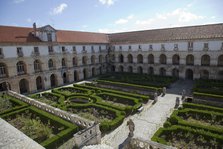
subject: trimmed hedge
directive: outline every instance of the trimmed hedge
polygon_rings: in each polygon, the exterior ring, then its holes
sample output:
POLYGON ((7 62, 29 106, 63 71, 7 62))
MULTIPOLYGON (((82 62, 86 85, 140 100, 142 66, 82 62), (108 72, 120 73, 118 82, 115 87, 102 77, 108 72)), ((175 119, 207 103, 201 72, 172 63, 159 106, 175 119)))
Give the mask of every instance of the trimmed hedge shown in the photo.
MULTIPOLYGON (((221 101, 223 101, 223 96, 219 95, 210 94, 197 92, 193 92, 193 94, 195 97, 199 97, 203 98, 201 97, 210 98, 219 99, 221 101)), ((212 99, 210 99, 210 100, 211 100, 212 99)))
POLYGON ((44 111, 38 109, 34 107, 30 106, 10 113, 5 114, 0 117, 5 118, 7 118, 6 117, 21 113, 26 110, 30 110, 39 116, 41 120, 51 120, 52 124, 54 125, 58 125, 65 126, 66 129, 60 132, 51 138, 48 139, 40 143, 40 144, 46 148, 55 148, 62 144, 63 142, 63 141, 68 139, 71 138, 74 133, 78 131, 78 126, 74 124, 72 124, 62 119, 44 111))
POLYGON ((100 125, 100 130, 103 132, 107 132, 112 130, 119 126, 123 121, 125 117, 125 113, 122 112, 111 108, 100 105, 95 104, 91 103, 87 104, 80 104, 70 105, 69 108, 80 108, 78 109, 93 107, 106 110, 115 113, 116 117, 115 119, 114 119, 110 122, 102 122, 100 125))
POLYGON ((142 95, 131 93, 120 91, 111 89, 107 89, 98 87, 95 87, 91 85, 85 84, 87 85, 79 85, 75 84, 73 85, 81 88, 84 88, 93 90, 97 92, 100 91, 104 92, 117 94, 120 95, 128 96, 136 98, 140 98, 141 99, 145 102, 147 102, 149 98, 149 96, 142 95))

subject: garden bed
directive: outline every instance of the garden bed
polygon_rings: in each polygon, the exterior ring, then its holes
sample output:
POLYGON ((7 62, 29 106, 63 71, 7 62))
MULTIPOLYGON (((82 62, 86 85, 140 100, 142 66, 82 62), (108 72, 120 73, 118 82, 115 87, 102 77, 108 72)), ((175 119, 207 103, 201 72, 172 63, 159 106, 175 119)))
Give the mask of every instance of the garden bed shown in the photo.
POLYGON ((160 128, 155 134, 152 138, 152 140, 165 144, 177 147, 178 148, 182 148, 184 146, 187 148, 219 148, 223 147, 223 116, 222 109, 217 107, 203 105, 191 103, 183 103, 183 109, 178 110, 174 111, 170 118, 164 124, 164 128, 160 128))

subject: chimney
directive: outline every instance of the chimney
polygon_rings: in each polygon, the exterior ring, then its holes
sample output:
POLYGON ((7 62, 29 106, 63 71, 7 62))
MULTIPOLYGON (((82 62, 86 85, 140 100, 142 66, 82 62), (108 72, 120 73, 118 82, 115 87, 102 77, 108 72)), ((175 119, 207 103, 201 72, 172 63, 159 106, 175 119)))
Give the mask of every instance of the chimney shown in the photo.
POLYGON ((34 21, 33 25, 34 35, 36 38, 36 23, 34 21))

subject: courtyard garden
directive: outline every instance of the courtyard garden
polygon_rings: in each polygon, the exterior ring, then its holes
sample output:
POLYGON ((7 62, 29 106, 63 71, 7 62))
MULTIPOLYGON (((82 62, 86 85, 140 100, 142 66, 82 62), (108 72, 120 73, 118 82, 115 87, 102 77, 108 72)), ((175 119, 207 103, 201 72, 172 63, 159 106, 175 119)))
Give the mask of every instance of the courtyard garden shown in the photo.
POLYGON ((175 110, 170 117, 164 124, 164 127, 159 129, 152 138, 152 140, 160 143, 172 146, 179 148, 223 148, 223 109, 221 108, 199 104, 191 103, 184 103, 182 108, 179 108, 179 110, 175 110))
MULTIPOLYGON (((78 126, 75 125, 60 118, 29 105, 5 93, 4 93, 0 95, 0 102, 4 102, 4 104, 1 104, 0 111, 0 117, 5 120, 16 128, 21 131, 29 137, 37 142, 46 148, 56 148, 58 147, 72 137, 72 135, 78 131, 79 130, 78 126)), ((43 98, 49 97, 47 96, 43 96, 43 98)), ((57 101, 56 98, 55 100, 51 100, 53 101, 57 101)))

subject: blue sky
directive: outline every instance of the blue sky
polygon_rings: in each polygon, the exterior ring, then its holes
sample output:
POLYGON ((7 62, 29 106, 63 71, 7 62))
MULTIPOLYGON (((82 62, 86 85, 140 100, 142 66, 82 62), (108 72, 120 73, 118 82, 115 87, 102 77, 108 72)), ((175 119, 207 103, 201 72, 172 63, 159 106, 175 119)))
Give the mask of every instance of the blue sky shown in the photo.
POLYGON ((223 0, 0 0, 0 25, 21 26, 31 27, 34 21, 36 22, 38 27, 49 24, 57 29, 72 30, 77 30, 95 32, 103 32, 108 33, 150 29, 172 27, 180 26, 197 25, 216 23, 223 23, 223 12, 222 8, 223 4, 223 0))

